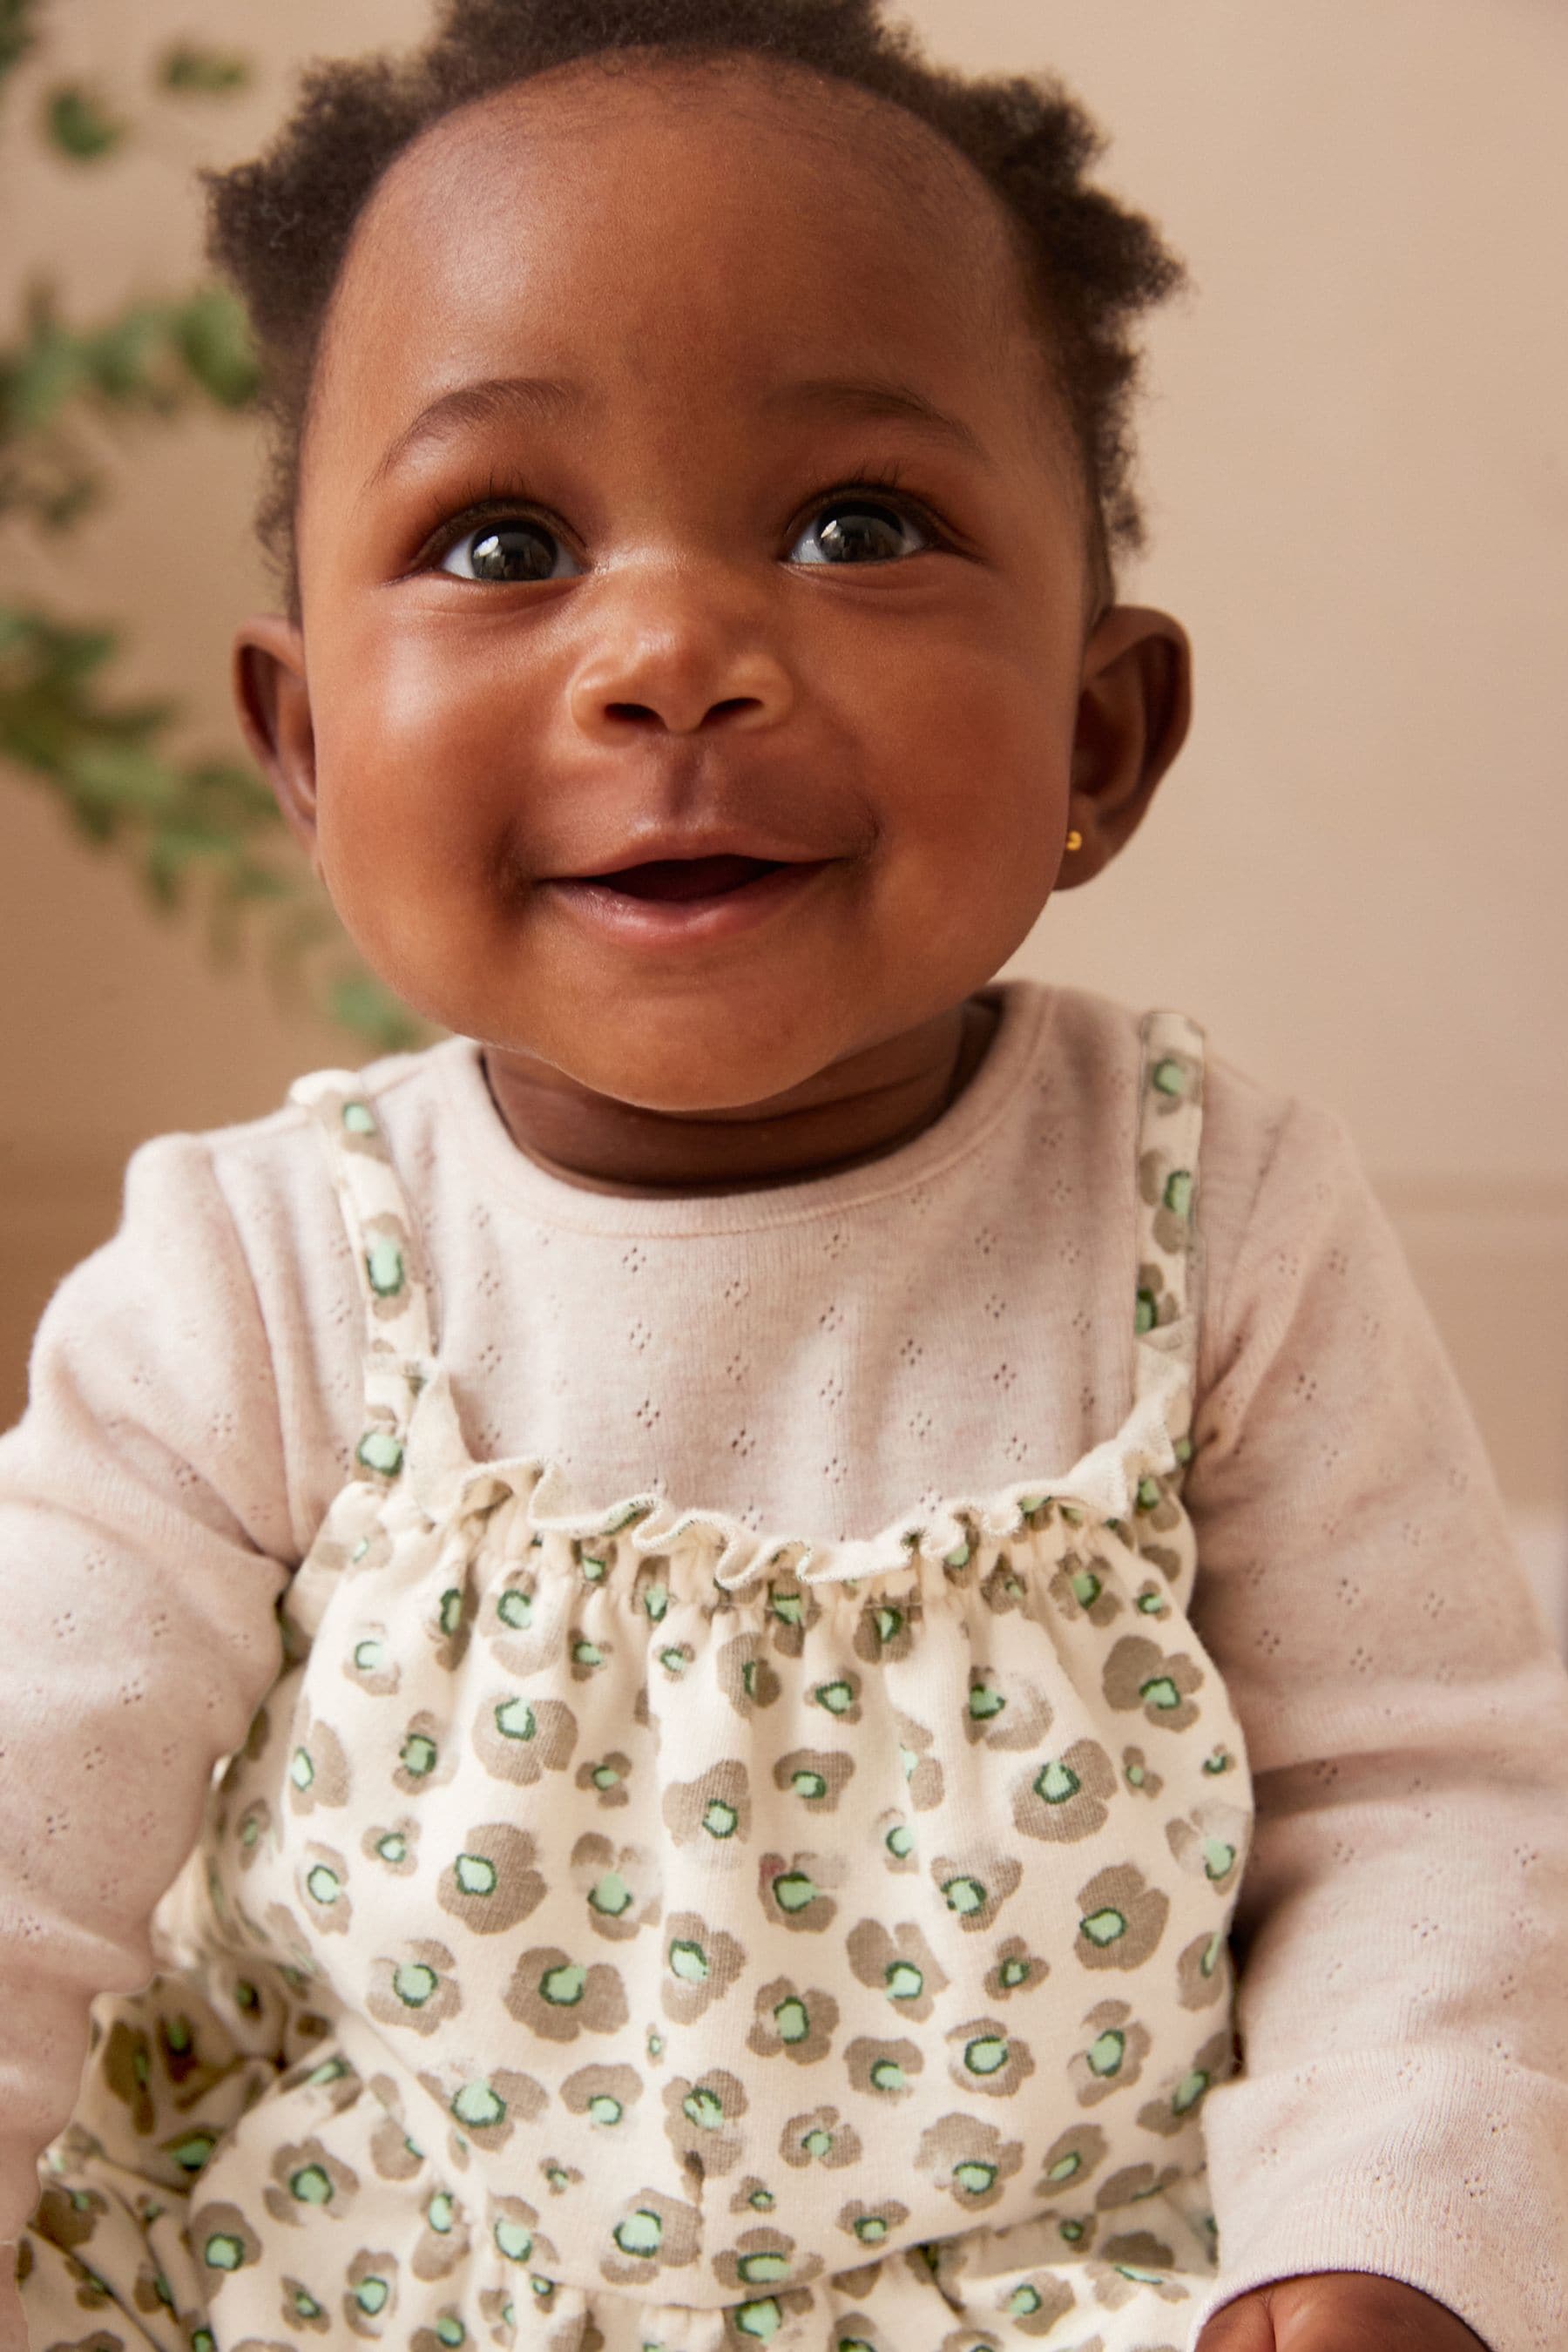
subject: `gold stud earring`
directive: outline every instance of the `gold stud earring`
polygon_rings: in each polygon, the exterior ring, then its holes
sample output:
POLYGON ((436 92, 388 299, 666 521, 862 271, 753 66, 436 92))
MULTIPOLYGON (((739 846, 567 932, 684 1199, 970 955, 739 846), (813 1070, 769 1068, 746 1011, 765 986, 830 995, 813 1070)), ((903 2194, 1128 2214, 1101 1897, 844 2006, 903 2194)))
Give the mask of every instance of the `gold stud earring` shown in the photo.
POLYGON ((1069 831, 1066 837, 1065 849, 1068 854, 1078 852, 1083 846, 1083 837, 1080 832, 1075 829, 1069 831))

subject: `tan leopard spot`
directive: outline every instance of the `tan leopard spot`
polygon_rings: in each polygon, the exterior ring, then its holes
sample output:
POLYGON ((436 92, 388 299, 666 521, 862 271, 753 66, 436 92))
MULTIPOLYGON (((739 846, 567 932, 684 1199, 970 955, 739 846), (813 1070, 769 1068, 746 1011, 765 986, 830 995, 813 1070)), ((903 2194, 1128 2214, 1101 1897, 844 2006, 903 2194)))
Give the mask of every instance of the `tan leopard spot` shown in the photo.
POLYGON ((561 1770, 569 1763, 579 1728, 573 1710, 563 1702, 503 1692, 492 1694, 478 1706, 472 1731, 473 1748, 485 1769, 500 1780, 517 1786, 531 1786, 547 1771, 561 1770))
POLYGON ((746 2044, 756 2055, 769 2059, 782 2055, 798 2064, 816 2063, 827 2056, 838 2020, 838 2003, 829 1992, 817 1987, 800 1988, 791 1978, 780 1976, 764 1984, 755 1994, 753 2020, 746 2044))
POLYGON ((271 2181, 263 2193, 263 2201, 272 2219, 293 2228, 314 2224, 324 2211, 340 2221, 353 2202, 360 2185, 355 2171, 332 2155, 317 2137, 283 2144, 276 2152, 271 2162, 271 2181))
POLYGON ((872 1594, 862 1602, 856 1623, 852 1644, 856 1655, 873 1668, 904 1662, 910 1656, 921 1631, 923 1612, 917 1593, 889 1590, 881 1595, 872 1594))
POLYGON ((411 1815, 402 1815, 390 1823, 373 1822, 362 1838, 360 1851, 366 1858, 395 1876, 410 1876, 416 1869, 420 1826, 411 1815))
POLYGON ((1103 2129, 1092 2124, 1079 2123, 1059 2134, 1047 2149, 1033 2195, 1046 2200, 1074 2198, 1082 2186, 1105 2159, 1110 2144, 1103 2129))
POLYGON ((418 2075, 420 2084, 445 2110, 458 2137, 489 2151, 499 2150, 509 2142, 519 2125, 535 2121, 548 2104, 547 2094, 532 2076, 501 2067, 485 2072, 472 2066, 466 2070, 460 2062, 448 2061, 418 2075))
POLYGON ((546 1882, 536 1867, 536 1843, 529 1832, 506 1822, 479 1823, 467 1832, 460 1850, 446 1866, 437 1884, 437 1899, 443 1909, 477 1935, 485 1936, 505 1931, 531 1915, 546 1895, 546 1882))
POLYGON ((606 2250, 600 2255, 598 2268, 607 2282, 617 2286, 644 2285, 655 2280, 662 2270, 685 2268, 696 2259, 700 2240, 700 2210, 651 2189, 642 2189, 624 2201, 620 2215, 608 2231, 606 2250))
POLYGON ((808 1812, 834 1812, 855 1770, 854 1759, 842 1752, 798 1747, 779 1759, 773 1768, 774 1788, 799 1801, 808 1812))
POLYGON ((924 2070, 924 2055, 915 2042, 907 2039, 881 2039, 863 2035, 849 2042, 842 2056, 853 2087, 891 2104, 912 2095, 916 2078, 924 2070))
POLYGON ((1249 1822, 1247 1813, 1213 1798, 1197 1803, 1184 1817, 1166 1822, 1166 1838, 1175 1861, 1189 1874, 1205 1881, 1222 1893, 1228 1890, 1237 1879, 1247 1849, 1249 1822))
POLYGON ((1169 1913, 1170 1900, 1161 1888, 1148 1885, 1142 1872, 1131 1863, 1103 1868, 1078 1890, 1079 1923, 1073 1948, 1077 1958, 1087 1968, 1128 1970, 1141 1965, 1158 1947, 1169 1913))
POLYGON ((799 1851, 789 1857, 773 1852, 763 1855, 758 1865, 758 1893, 763 1915, 773 1924, 792 1932, 818 1933, 829 1927, 838 1907, 826 1887, 840 1885, 846 1868, 842 1857, 799 1851))
POLYGON ((322 1935, 347 1934, 353 1911, 348 1890, 348 1865, 342 1854, 334 1849, 313 1842, 308 1843, 296 1867, 294 1884, 309 1921, 322 1935))
POLYGON ((1163 1730, 1183 1730, 1197 1719, 1199 1711, 1190 1696, 1204 1684, 1203 1671, 1184 1654, 1167 1654, 1157 1643, 1142 1636, 1126 1634, 1115 1643, 1102 1668, 1102 1685, 1109 1704, 1121 1711, 1139 1710, 1149 1724, 1163 1730))
POLYGON ((614 1748, 601 1758, 589 1759, 578 1766, 574 1783, 578 1790, 590 1792, 602 1810, 623 1807, 629 1802, 628 1782, 632 1772, 631 1759, 622 1751, 614 1748))
POLYGON ((371 2015, 383 2024, 410 2030, 426 2038, 460 2011, 462 1998, 455 1975, 456 1960, 448 1948, 433 1939, 414 1939, 374 1959, 371 1966, 367 2003, 371 2015))
POLYGON ((766 1654, 767 1633, 760 1630, 750 1630, 723 1645, 715 1657, 715 1677, 721 1692, 742 1719, 773 1704, 780 1695, 782 1684, 766 1654))
POLYGON ((975 1663, 970 1667, 967 1697, 963 1709, 963 1727, 968 1742, 1001 1753, 1032 1750, 1047 1736, 1054 1714, 1044 1692, 1034 1681, 998 1664, 975 1663))
POLYGON ((502 2000, 511 2017, 551 2042, 573 2042, 582 2032, 613 2032, 626 2024, 628 2013, 625 1989, 618 1971, 607 1962, 582 1961, 557 1946, 531 1948, 519 1958, 502 2000))
POLYGON ((882 1922, 868 1917, 858 1922, 847 1939, 847 1957, 856 1979, 884 1994, 898 2017, 922 2023, 931 2014, 935 2000, 951 1982, 917 1925, 910 1922, 900 1923, 890 1931, 882 1922))
MULTIPOLYGON (((348 2266, 342 2305, 342 2315, 351 2333, 363 2341, 380 2340, 397 2314, 399 2260, 391 2251, 361 2247, 348 2266)), ((290 2315, 286 2307, 285 2319, 290 2315)))
POLYGON ((863 2148, 859 2136, 836 2105, 825 2105, 790 2116, 781 2131, 778 2148, 782 2159, 796 2170, 818 2164, 828 2169, 838 2169, 859 2161, 863 2148))
POLYGON ((188 2226, 189 2243, 201 2267, 202 2287, 209 2303, 219 2296, 229 2278, 260 2259, 261 2242, 238 2208, 231 2203, 218 2201, 202 2205, 191 2218, 188 2226))
POLYGON ((291 1748, 287 1774, 290 1811, 303 1816, 318 1807, 337 1808, 348 1802, 352 1790, 352 1776, 342 1740, 329 1725, 312 1718, 304 1724, 291 1748))
POLYGON ((1178 1999, 1184 2009, 1194 2011, 1208 2007, 1226 1998, 1231 1989, 1231 1965, 1226 1937, 1222 1928, 1199 1935, 1184 1948, 1177 1963, 1178 1999))
POLYGON ((1023 2144, 1006 2139, 995 2126, 966 2114, 953 2113, 924 2129, 915 2152, 913 2166, 966 2212, 984 2210, 1000 2201, 1008 2180, 1023 2167, 1023 2144))
POLYGON ((1234 2072, 1234 2050, 1228 2028, 1210 2037, 1194 2056, 1192 2065, 1163 2084, 1161 2095, 1139 2109, 1137 2120, 1142 2127, 1167 2137, 1194 2133, 1207 2090, 1234 2072))
POLYGON ((1025 1835, 1050 1843, 1073 1843, 1098 1833, 1108 1817, 1108 1801, 1116 1791, 1116 1773, 1108 1752, 1095 1740, 1083 1738, 1073 1743, 1059 1756, 1034 1756, 1013 1781, 1011 1790, 1012 1817, 1016 1827, 1025 1835))
POLYGON ((718 2252, 712 2258, 712 2268, 718 2280, 740 2298, 759 2299, 774 2296, 789 2289, 804 2287, 821 2273, 826 2264, 819 2254, 799 2252, 795 2239, 771 2224, 761 2224, 741 2233, 735 2243, 718 2252))
POLYGON ((710 2069, 694 2081, 679 2075, 664 2085, 665 2133, 680 2164, 693 2164, 699 2178, 721 2177, 733 2169, 745 2149, 745 2135, 737 2127, 749 2105, 743 2084, 726 2069, 710 2069))
POLYGON ((699 1845, 718 1859, 735 1853, 750 1837, 752 1811, 747 1769, 738 1759, 718 1760, 692 1781, 669 1783, 662 1800, 662 1818, 677 1845, 699 1845))
POLYGON ((1013 2096, 1035 2070, 1035 2061, 1027 2044, 994 2018, 981 2015, 948 2030, 949 2076, 962 2091, 982 2093, 994 2096, 1013 2096))
POLYGON ((931 1874, 950 1913, 966 1933, 979 1933, 990 1928, 1003 1906, 1019 1887, 1023 1866, 1012 1857, 988 1851, 958 1857, 942 1854, 931 1864, 931 1874))
POLYGON ((934 1745, 934 1735, 913 1717, 894 1709, 894 1725, 899 1746, 899 1760, 908 1791, 910 1805, 918 1812, 932 1810, 942 1802, 944 1774, 941 1760, 930 1752, 934 1745))
MULTIPOLYGON (((872 2204, 857 2198, 840 2207, 836 2217, 837 2226, 851 2237, 862 2253, 873 2256, 910 2217, 910 2209, 897 2199, 888 2198, 872 2204)), ((843 2273, 836 2273, 836 2283, 843 2292, 866 2294, 866 2287, 845 2288, 843 2273)))
POLYGON ((700 1913, 687 1911, 672 1914, 663 1928, 664 1969, 661 1980, 661 2000, 666 2015, 680 2026, 693 2023, 727 1992, 742 1973, 746 1953, 738 1940, 723 1929, 711 1927, 700 1913))
POLYGON ((1003 2001, 1039 1987, 1049 1974, 1049 1964, 1044 1958, 1032 1952, 1024 1937, 1011 1935, 996 1945, 993 1965, 983 1980, 983 1989, 990 2001, 1003 2001))
POLYGON ((642 1927, 657 1923, 661 1908, 657 1862, 646 1850, 637 1844, 616 1843, 598 1832, 589 1832, 579 1837, 572 1851, 570 1868, 591 1928, 607 1940, 625 1941, 635 1937, 642 1927))
POLYGON ((1080 2027, 1084 2041, 1068 2063, 1068 2076, 1079 2105, 1087 2108, 1138 2082, 1153 2042, 1148 2029, 1136 2020, 1129 2003, 1119 2000, 1107 2000, 1093 2006, 1080 2027))

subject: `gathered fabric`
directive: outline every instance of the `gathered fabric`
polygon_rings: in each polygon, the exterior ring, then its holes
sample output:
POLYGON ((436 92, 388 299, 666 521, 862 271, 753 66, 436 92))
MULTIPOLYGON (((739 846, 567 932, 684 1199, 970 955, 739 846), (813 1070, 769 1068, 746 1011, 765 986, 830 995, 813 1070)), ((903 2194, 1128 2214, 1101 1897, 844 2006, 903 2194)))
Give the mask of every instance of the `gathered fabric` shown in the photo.
POLYGON ((1253 1831, 1253 1794, 1239 1721, 1189 1615, 1197 1560, 1184 1503, 1198 1328, 1193 1269, 1205 1041, 1182 1015, 1144 1021, 1138 1140, 1135 1390, 1121 1426, 1074 1464, 842 1540, 766 1530, 649 1492, 584 1508, 546 1459, 475 1460, 465 1443, 437 1342, 426 1251, 374 1106, 349 1071, 315 1072, 291 1090, 321 1126, 365 1309, 364 1418, 353 1470, 279 1603, 279 1671, 244 1746, 218 1773, 199 1843, 155 1922, 160 1973, 142 1994, 100 2003, 83 2088, 26 2242, 22 2287, 34 2346, 221 2352, 352 2340, 542 2352, 1177 2352, 1215 2270, 1201 2122, 1205 2094, 1236 2071, 1228 1931, 1253 1831))

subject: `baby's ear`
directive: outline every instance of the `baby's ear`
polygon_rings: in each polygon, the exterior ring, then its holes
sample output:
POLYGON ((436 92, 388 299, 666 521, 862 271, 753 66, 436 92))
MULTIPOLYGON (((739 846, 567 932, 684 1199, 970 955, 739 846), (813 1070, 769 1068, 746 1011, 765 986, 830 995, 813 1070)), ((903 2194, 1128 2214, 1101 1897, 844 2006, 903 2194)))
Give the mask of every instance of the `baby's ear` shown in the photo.
POLYGON ((237 629, 233 648, 231 680, 237 714, 247 746, 265 773, 289 826, 309 854, 317 870, 315 752, 301 631, 298 625, 277 614, 252 615, 237 629))
POLYGON ((1191 647, 1184 629, 1171 615, 1151 608, 1115 604, 1100 616, 1085 647, 1074 743, 1068 826, 1081 835, 1081 846, 1064 860, 1056 887, 1071 887, 1089 880, 1117 855, 1142 819, 1159 782, 1183 746, 1190 725, 1192 707, 1191 647))

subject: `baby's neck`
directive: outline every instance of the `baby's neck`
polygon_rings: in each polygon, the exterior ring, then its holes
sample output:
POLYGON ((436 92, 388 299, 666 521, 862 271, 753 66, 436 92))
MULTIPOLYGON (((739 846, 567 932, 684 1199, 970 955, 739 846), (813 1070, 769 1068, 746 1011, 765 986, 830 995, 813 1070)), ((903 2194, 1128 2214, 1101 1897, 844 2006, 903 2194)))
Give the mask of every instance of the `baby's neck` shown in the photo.
POLYGON ((826 1084, 800 1106, 702 1116, 666 1117, 584 1089, 547 1066, 486 1049, 481 1063, 499 1115, 518 1149, 550 1172, 585 1190, 630 1197, 737 1192, 808 1181, 879 1159, 908 1143, 942 1115, 970 1082, 984 1058, 1000 1017, 999 1000, 982 992, 925 1025, 855 1059, 853 1081, 837 1094, 826 1084))

